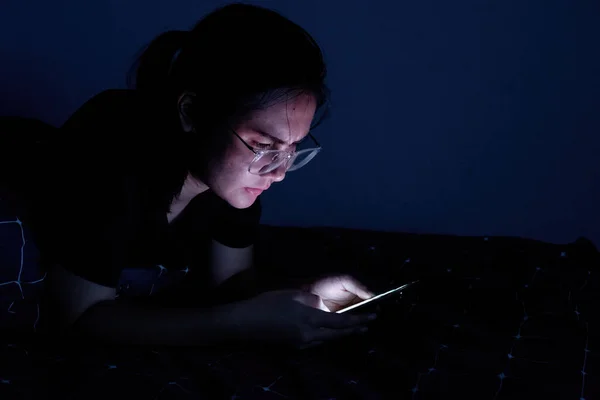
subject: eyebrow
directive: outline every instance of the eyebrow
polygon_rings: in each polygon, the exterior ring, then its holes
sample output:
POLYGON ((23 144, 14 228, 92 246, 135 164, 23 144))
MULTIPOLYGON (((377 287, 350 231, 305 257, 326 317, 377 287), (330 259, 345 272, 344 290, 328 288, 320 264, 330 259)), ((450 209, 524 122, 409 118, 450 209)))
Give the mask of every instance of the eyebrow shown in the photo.
MULTIPOLYGON (((267 137, 280 144, 286 145, 288 144, 284 141, 259 129, 255 129, 256 132, 263 136, 267 137)), ((292 144, 292 145, 296 145, 302 143, 310 133, 310 132, 300 140, 293 143, 292 144)))

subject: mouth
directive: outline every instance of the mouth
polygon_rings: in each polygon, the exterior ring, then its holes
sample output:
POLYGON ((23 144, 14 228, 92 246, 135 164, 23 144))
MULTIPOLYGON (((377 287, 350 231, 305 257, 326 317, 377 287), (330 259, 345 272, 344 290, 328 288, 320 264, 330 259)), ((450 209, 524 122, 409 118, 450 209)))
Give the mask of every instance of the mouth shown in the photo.
POLYGON ((257 188, 245 187, 244 189, 251 194, 255 196, 259 196, 263 192, 269 188, 257 188))

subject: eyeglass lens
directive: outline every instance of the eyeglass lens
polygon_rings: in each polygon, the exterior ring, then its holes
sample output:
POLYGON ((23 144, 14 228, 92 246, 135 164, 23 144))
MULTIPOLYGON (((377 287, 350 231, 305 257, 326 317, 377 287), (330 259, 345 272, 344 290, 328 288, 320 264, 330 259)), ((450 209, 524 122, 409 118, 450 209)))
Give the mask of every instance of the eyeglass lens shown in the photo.
POLYGON ((291 156, 284 153, 266 153, 250 165, 250 173, 264 174, 268 173, 280 167, 285 164, 288 171, 292 171, 300 168, 310 161, 319 151, 315 149, 305 151, 301 151, 293 154, 291 156))

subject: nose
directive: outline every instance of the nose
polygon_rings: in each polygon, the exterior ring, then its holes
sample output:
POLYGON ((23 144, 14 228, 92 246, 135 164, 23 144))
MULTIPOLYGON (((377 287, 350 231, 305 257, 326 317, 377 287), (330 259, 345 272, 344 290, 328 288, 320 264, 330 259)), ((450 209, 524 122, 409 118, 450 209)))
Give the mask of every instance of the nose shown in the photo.
POLYGON ((284 180, 286 173, 287 169, 285 165, 286 164, 284 164, 269 173, 270 176, 274 182, 280 182, 284 180))

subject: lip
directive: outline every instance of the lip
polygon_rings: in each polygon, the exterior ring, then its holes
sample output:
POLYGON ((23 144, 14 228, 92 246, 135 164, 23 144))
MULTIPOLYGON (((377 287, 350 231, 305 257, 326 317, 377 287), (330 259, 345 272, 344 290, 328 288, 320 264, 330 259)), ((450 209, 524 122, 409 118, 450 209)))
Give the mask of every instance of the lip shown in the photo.
POLYGON ((245 187, 244 189, 251 194, 257 196, 259 195, 267 189, 257 188, 245 187))

